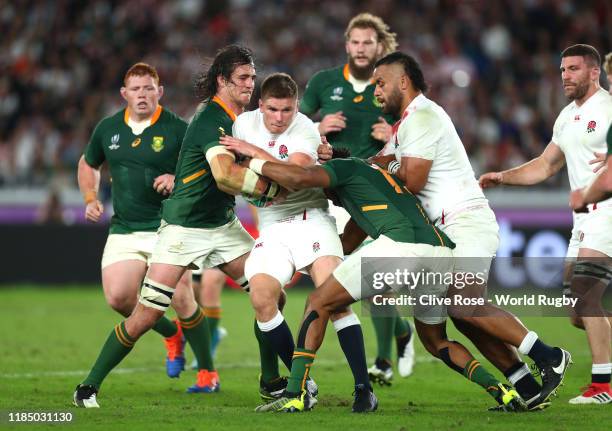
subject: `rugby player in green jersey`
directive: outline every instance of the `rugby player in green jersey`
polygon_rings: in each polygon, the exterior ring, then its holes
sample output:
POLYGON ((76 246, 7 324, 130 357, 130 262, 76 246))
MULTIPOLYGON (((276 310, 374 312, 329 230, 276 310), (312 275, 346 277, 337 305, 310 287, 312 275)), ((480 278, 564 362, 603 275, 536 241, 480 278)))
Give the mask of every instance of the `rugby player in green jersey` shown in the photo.
MULTIPOLYGON (((304 411, 308 395, 303 389, 303 381, 308 374, 316 353, 322 342, 330 312, 385 291, 362 286, 361 280, 381 269, 389 256, 405 258, 403 262, 409 272, 425 271, 440 274, 452 273, 454 265, 452 250, 455 245, 445 234, 431 223, 417 199, 398 179, 385 170, 356 158, 330 160, 325 165, 304 168, 255 159, 249 162, 250 168, 292 191, 310 187, 323 187, 334 201, 341 203, 351 216, 342 238, 345 251, 349 253, 356 249, 368 235, 375 240, 347 257, 319 289, 310 295, 296 345, 289 382, 284 397, 259 407, 256 411, 280 411, 291 412, 304 411), (362 267, 362 258, 381 258, 378 262, 362 267)), ((429 352, 439 357, 439 351, 447 350, 450 361, 449 366, 481 386, 509 410, 516 411, 527 409, 525 403, 515 391, 503 385, 476 360, 464 346, 448 339, 441 324, 445 319, 444 307, 438 306, 430 307, 417 305, 414 310, 418 333, 427 331, 428 345, 435 347, 429 352)), ((370 387, 356 388, 353 412, 367 412, 377 410, 377 401, 370 387)), ((416 287, 418 295, 427 295, 444 298, 449 284, 433 284, 416 287)))
MULTIPOLYGON (((162 220, 150 265, 141 289, 139 302, 130 316, 113 329, 90 374, 74 393, 75 405, 82 407, 98 407, 96 396, 103 379, 132 349, 136 341, 159 321, 172 301, 175 290, 182 296, 183 290, 193 298, 191 288, 178 282, 188 269, 202 264, 207 267, 218 267, 235 280, 244 282, 243 269, 246 256, 253 243, 251 236, 246 232, 234 214, 234 195, 243 192, 255 196, 272 198, 280 192, 279 185, 261 179, 253 172, 234 163, 234 155, 218 144, 219 137, 226 133, 231 133, 233 120, 248 104, 254 88, 255 72, 252 53, 247 48, 231 45, 218 52, 209 70, 199 78, 198 83, 204 106, 194 117, 186 131, 176 169, 175 187, 169 199, 163 201, 162 220)), ((202 311, 193 301, 192 315, 179 319, 185 336, 192 345, 202 344, 206 349, 194 349, 200 367, 196 384, 189 388, 188 392, 218 392, 219 379, 210 354, 210 334, 202 311)))
MULTIPOLYGON (((185 121, 159 104, 163 91, 158 74, 154 67, 144 63, 137 63, 126 72, 121 94, 127 103, 127 107, 100 122, 95 129, 78 166, 78 182, 86 203, 85 218, 91 222, 99 222, 105 209, 97 196, 100 180, 100 166, 107 162, 112 180, 113 215, 101 265, 103 289, 108 305, 127 318, 136 305, 141 284, 146 272, 157 238, 156 231, 160 227, 161 203, 174 188, 174 171, 187 125, 185 121)), ((164 317, 152 328, 166 338, 166 346, 170 350, 166 361, 169 377, 178 377, 183 368, 184 360, 182 353, 182 332, 180 326, 164 317)), ((193 298, 178 295, 173 303, 178 315, 186 317, 192 314, 193 298)), ((189 283, 188 277, 181 278, 181 283, 189 283)))
MULTIPOLYGON (((300 111, 310 116, 318 113, 322 118, 318 126, 321 135, 325 135, 327 140, 332 146, 349 148, 353 156, 366 159, 378 153, 391 136, 391 124, 396 119, 393 114, 384 114, 374 94, 375 86, 372 79, 375 61, 396 49, 397 45, 395 33, 390 32, 388 25, 379 17, 368 13, 361 13, 351 19, 345 31, 347 61, 345 65, 319 72, 310 79, 300 104, 300 111)), ((399 316, 394 307, 388 307, 386 317, 372 316, 377 342, 377 353, 375 363, 369 370, 370 378, 382 384, 390 385, 393 375, 391 353, 392 342, 395 337, 398 356, 398 372, 403 377, 408 377, 412 372, 414 361, 414 349, 410 324, 399 316)), ((348 218, 345 211, 330 205, 330 210, 337 221, 338 229, 341 233, 348 218)))

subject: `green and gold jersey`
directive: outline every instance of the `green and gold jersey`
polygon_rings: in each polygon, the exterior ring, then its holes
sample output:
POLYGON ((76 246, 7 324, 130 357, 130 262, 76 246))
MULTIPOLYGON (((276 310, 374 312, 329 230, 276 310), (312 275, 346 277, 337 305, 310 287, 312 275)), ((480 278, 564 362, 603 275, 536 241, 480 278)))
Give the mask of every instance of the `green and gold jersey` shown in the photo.
POLYGON ((231 136, 233 122, 237 116, 218 98, 214 97, 212 101, 197 112, 188 127, 184 140, 176 171, 175 187, 172 194, 163 204, 162 219, 169 223, 186 227, 203 228, 212 228, 221 226, 232 220, 235 216, 234 212, 235 200, 233 196, 219 190, 205 155, 210 148, 220 145, 219 138, 224 133, 231 136))
POLYGON ((382 116, 391 124, 395 121, 393 116, 383 114, 381 107, 374 96, 375 84, 370 83, 362 93, 357 93, 349 80, 349 71, 348 64, 335 68, 321 71, 314 75, 308 83, 300 105, 300 112, 310 116, 320 111, 321 117, 341 111, 347 119, 346 128, 339 132, 330 133, 326 135, 328 141, 332 146, 349 148, 353 157, 366 158, 373 156, 386 144, 371 137, 372 125, 378 122, 378 118, 382 116))
POLYGON ((376 166, 371 166, 361 159, 353 158, 334 159, 322 165, 329 175, 330 179, 330 187, 335 193, 341 202, 343 207, 351 216, 360 228, 364 230, 369 236, 375 239, 381 235, 385 235, 395 241, 410 243, 420 243, 454 248, 455 244, 441 231, 436 228, 427 217, 418 199, 402 184, 401 180, 376 166))
POLYGON ((151 119, 151 124, 139 135, 135 135, 127 124, 129 117, 127 107, 114 115, 104 119, 97 125, 85 150, 84 157, 88 165, 97 168, 106 161, 109 167, 111 178, 113 210, 114 214, 111 220, 110 234, 123 234, 138 231, 154 231, 160 226, 161 204, 164 197, 153 189, 154 179, 163 174, 174 174, 187 123, 175 114, 159 106, 151 119))

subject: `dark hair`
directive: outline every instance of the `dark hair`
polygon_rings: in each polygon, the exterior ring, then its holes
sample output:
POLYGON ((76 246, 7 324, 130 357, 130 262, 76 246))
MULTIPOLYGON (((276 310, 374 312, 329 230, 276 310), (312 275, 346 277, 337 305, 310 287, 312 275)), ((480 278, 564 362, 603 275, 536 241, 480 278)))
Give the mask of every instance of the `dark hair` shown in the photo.
POLYGON ((155 67, 143 62, 139 62, 130 67, 124 76, 124 85, 128 85, 127 84, 128 79, 132 76, 139 76, 137 77, 146 76, 151 76, 154 80, 157 85, 159 85, 159 76, 155 68, 155 67))
POLYGON ((411 56, 399 51, 396 51, 378 60, 374 66, 377 67, 384 65, 394 64, 398 63, 402 65, 406 74, 410 79, 414 89, 424 93, 428 90, 428 86, 425 81, 423 73, 417 61, 411 56))
POLYGON ((349 148, 345 147, 333 147, 332 150, 332 159, 348 158, 351 157, 351 152, 349 148))
POLYGON ((261 93, 260 98, 263 99, 270 97, 282 99, 287 98, 298 98, 298 88, 296 82, 291 77, 291 76, 285 73, 274 73, 266 77, 261 86, 261 93))
POLYGON ((195 85, 197 94, 200 100, 204 102, 208 102, 214 97, 218 90, 217 85, 217 77, 220 75, 229 81, 231 75, 238 66, 245 65, 252 65, 254 68, 254 56, 252 52, 249 48, 237 45, 229 45, 218 50, 212 63, 206 72, 201 73, 196 79, 195 85))
POLYGON ((601 63, 601 57, 597 50, 593 46, 585 44, 575 44, 563 50, 561 54, 561 58, 573 56, 579 56, 584 57, 586 62, 593 66, 599 67, 601 63))

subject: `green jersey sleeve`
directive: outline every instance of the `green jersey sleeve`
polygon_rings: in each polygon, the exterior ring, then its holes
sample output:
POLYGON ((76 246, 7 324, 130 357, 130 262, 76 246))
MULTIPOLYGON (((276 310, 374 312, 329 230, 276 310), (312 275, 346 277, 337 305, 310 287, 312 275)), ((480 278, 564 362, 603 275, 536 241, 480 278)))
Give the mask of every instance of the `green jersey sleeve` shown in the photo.
POLYGON ((607 141, 608 152, 608 156, 612 155, 612 124, 608 130, 606 141, 607 141))
POLYGON ((320 93, 320 81, 321 73, 319 72, 312 77, 307 84, 303 97, 300 103, 300 112, 308 116, 315 114, 320 108, 320 101, 319 97, 320 93))
POLYGON ((103 126, 103 119, 96 127, 84 152, 84 158, 88 165, 95 168, 99 167, 105 160, 105 156, 102 144, 103 126))
POLYGON ((330 188, 341 186, 345 184, 351 178, 354 167, 354 163, 352 159, 333 159, 323 164, 322 166, 328 174, 330 178, 330 188))

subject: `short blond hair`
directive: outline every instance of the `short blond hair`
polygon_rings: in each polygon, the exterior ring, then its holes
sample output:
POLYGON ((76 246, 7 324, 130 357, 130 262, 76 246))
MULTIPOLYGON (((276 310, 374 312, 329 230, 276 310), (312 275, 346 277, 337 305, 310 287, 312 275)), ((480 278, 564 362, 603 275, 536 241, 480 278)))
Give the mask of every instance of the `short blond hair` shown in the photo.
POLYGON ((605 71, 607 75, 611 76, 612 74, 612 52, 610 52, 604 57, 603 68, 605 71))
POLYGON ((345 37, 348 42, 352 30, 356 28, 365 29, 369 28, 374 30, 376 32, 378 41, 382 44, 383 48, 382 57, 396 50, 398 45, 396 38, 396 33, 391 32, 389 26, 379 17, 369 13, 360 13, 351 19, 345 31, 345 37))

